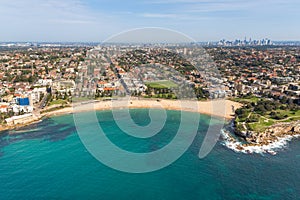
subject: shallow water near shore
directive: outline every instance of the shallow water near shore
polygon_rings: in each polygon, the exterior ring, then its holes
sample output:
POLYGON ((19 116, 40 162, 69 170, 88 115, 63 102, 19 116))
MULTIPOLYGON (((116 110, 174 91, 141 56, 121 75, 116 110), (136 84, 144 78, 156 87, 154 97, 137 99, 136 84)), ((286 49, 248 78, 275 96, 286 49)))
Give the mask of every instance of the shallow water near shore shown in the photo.
MULTIPOLYGON (((198 154, 210 121, 210 117, 206 115, 201 115, 197 136, 187 152, 179 159, 169 166, 158 171, 144 174, 131 174, 117 171, 107 167, 90 155, 81 142, 76 131, 72 114, 46 119, 39 123, 28 126, 13 135, 9 135, 9 131, 3 132, 0 136, 0 199, 146 199, 228 199, 299 199, 300 189, 300 140, 296 139, 291 142, 275 156, 255 154, 248 155, 234 152, 222 145, 222 141, 218 142, 210 154, 205 159, 199 159, 198 154)), ((167 122, 160 133, 150 139, 139 139, 126 136, 117 126, 113 120, 111 111, 96 112, 100 123, 110 140, 122 148, 134 152, 146 152, 161 148, 174 138, 180 122, 180 111, 167 111, 167 122)), ((147 109, 132 109, 131 116, 138 125, 147 125, 150 121, 147 109)), ((194 116, 198 113, 189 113, 194 116)))

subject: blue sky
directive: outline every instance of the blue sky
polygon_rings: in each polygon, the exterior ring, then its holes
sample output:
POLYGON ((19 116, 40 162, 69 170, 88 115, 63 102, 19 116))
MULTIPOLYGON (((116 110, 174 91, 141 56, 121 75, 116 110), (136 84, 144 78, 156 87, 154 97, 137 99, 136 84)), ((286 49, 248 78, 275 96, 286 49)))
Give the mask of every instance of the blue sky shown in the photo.
POLYGON ((269 38, 273 40, 300 40, 300 28, 299 24, 300 14, 300 0, 253 0, 249 1, 245 0, 136 0, 138 1, 113 0, 0 0, 0 21, 1 25, 0 36, 0 41, 91 41, 100 42, 111 36, 120 32, 136 28, 149 27, 158 27, 171 29, 185 33, 198 41, 217 41, 221 39, 233 39, 238 38, 242 39, 246 36, 256 39, 265 38, 269 38))

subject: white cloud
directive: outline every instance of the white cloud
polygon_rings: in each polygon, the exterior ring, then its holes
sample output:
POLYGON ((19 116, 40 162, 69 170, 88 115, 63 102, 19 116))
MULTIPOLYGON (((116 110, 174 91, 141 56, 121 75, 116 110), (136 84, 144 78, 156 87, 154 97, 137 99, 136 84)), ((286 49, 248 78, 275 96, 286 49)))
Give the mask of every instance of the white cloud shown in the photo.
POLYGON ((93 11, 89 6, 84 3, 84 0, 18 0, 8 1, 0 0, 0 22, 2 26, 0 34, 0 40, 19 41, 66 41, 72 41, 77 40, 88 41, 92 40, 99 41, 109 35, 108 30, 114 31, 117 29, 113 26, 120 27, 117 19, 112 15, 102 13, 93 11))
POLYGON ((152 18, 177 18, 178 16, 174 14, 168 14, 152 13, 143 13, 139 15, 143 16, 141 17, 152 18))
POLYGON ((17 23, 18 22, 30 21, 28 22, 55 20, 83 20, 92 19, 87 14, 87 9, 81 1, 75 0, 76 1, 70 0, 59 1, 57 0, 29 0, 25 1, 17 0, 6 2, 0 5, 0 12, 4 15, 0 18, 8 17, 12 19, 17 23))
POLYGON ((103 5, 99 2, 95 5, 88 0, 0 0, 0 22, 2 26, 0 33, 0 40, 62 40, 66 41, 79 40, 98 40, 103 39, 111 34, 121 31, 125 29, 147 26, 159 26, 177 29, 192 32, 196 35, 200 32, 206 31, 209 37, 215 33, 210 33, 213 31, 221 30, 220 36, 224 34, 223 28, 227 30, 229 35, 233 32, 227 27, 240 25, 238 29, 243 34, 250 31, 254 32, 259 32, 263 35, 271 30, 280 32, 284 36, 286 34, 278 24, 286 25, 287 29, 292 26, 295 34, 300 32, 296 25, 299 18, 299 0, 253 0, 249 1, 243 0, 141 0, 135 3, 136 7, 130 6, 134 2, 120 1, 115 1, 111 2, 107 0, 103 5), (206 30, 202 29, 207 26, 206 30))
POLYGON ((146 1, 143 3, 148 4, 158 4, 167 5, 171 7, 173 7, 179 12, 206 12, 223 11, 244 10, 258 8, 262 8, 267 9, 270 7, 291 6, 291 5, 299 3, 299 0, 253 0, 249 1, 245 0, 152 0, 150 1, 146 1))
POLYGON ((49 22, 64 24, 92 24, 96 23, 94 21, 76 20, 68 20, 62 19, 59 19, 55 20, 49 20, 49 22))

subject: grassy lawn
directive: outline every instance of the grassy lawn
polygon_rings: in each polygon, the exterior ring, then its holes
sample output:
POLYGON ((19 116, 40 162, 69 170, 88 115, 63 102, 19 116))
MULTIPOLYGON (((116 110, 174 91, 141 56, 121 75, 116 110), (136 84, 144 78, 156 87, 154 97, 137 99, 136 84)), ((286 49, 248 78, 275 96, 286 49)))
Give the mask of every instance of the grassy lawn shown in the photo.
POLYGON ((262 131, 264 130, 269 126, 273 125, 275 122, 275 121, 270 119, 268 120, 262 117, 260 117, 259 122, 251 123, 249 123, 247 124, 251 130, 256 131, 262 131))
POLYGON ((145 84, 149 87, 157 89, 164 89, 177 88, 178 86, 178 85, 171 81, 158 81, 154 82, 148 82, 145 84))
POLYGON ((251 102, 256 103, 260 100, 260 98, 253 96, 249 97, 241 98, 234 98, 230 99, 230 100, 241 103, 253 103, 251 102))
POLYGON ((289 111, 288 115, 290 116, 288 117, 300 117, 300 110, 296 111, 289 111))
MULTIPOLYGON (((274 112, 278 113, 283 116, 287 116, 284 118, 290 118, 294 119, 296 118, 300 118, 300 110, 296 111, 282 110, 274 110, 274 112)), ((272 112, 267 112, 269 113, 265 116, 268 118, 271 118, 270 113, 272 112)), ((277 121, 281 121, 283 120, 279 120, 277 121)))
POLYGON ((279 112, 283 115, 287 115, 289 119, 283 121, 289 121, 289 122, 291 121, 300 120, 300 110, 296 111, 281 111, 279 112))
POLYGON ((242 117, 244 118, 237 117, 236 120, 238 122, 245 122, 247 118, 248 117, 242 117))
POLYGON ((54 105, 67 104, 67 101, 66 100, 58 99, 59 100, 55 100, 51 102, 50 101, 50 106, 54 105))
POLYGON ((290 122, 300 120, 300 116, 295 116, 297 117, 293 117, 286 120, 281 121, 283 122, 290 122))
POLYGON ((94 98, 88 97, 74 97, 72 98, 73 102, 77 102, 86 101, 94 100, 94 98))
POLYGON ((236 110, 236 119, 235 119, 238 124, 245 123, 246 127, 250 130, 257 132, 263 131, 267 128, 277 123, 284 122, 290 122, 300 120, 300 109, 296 106, 283 104, 278 101, 274 101, 262 99, 253 96, 243 98, 234 98, 231 100, 247 104, 247 105, 240 109, 236 110), (255 102, 255 105, 251 104, 255 102))
POLYGON ((268 115, 265 116, 266 118, 262 117, 260 117, 259 122, 251 123, 247 123, 247 125, 251 130, 256 131, 263 131, 268 127, 275 124, 277 122, 291 122, 296 120, 300 120, 300 110, 295 112, 293 111, 276 110, 276 112, 280 112, 280 114, 289 116, 287 118, 282 120, 278 120, 270 119, 270 116, 268 115), (266 119, 267 118, 268 118, 268 120, 266 119))

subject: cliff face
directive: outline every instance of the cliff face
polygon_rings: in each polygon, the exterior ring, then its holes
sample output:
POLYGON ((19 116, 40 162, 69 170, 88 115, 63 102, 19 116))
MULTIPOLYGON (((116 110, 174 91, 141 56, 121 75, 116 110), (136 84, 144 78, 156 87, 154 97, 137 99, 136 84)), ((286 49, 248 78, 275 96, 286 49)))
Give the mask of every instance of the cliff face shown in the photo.
POLYGON ((288 136, 293 136, 300 135, 300 120, 298 121, 291 122, 285 123, 278 123, 268 128, 263 132, 260 133, 251 131, 243 132, 237 132, 236 134, 245 138, 247 142, 251 144, 262 145, 267 145, 273 142, 278 140, 278 138, 280 138, 288 136))

